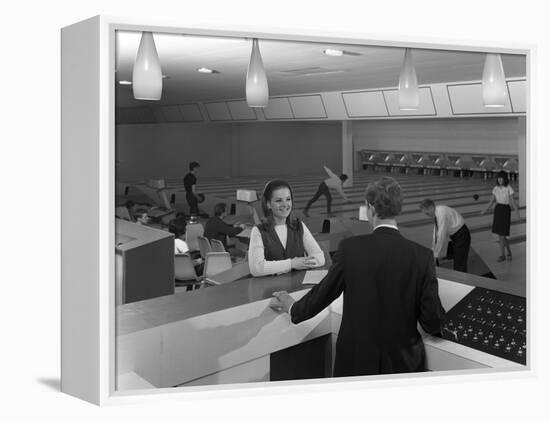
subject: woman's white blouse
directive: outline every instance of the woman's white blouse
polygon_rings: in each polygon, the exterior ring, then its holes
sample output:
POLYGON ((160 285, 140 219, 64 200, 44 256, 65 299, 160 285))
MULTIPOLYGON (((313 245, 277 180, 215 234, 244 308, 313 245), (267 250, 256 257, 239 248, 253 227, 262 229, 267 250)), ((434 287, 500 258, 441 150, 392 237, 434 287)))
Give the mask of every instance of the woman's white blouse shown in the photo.
POLYGON ((174 244, 174 248, 175 254, 184 254, 189 252, 189 248, 185 241, 182 240, 178 238, 175 238, 174 244))
POLYGON ((492 193, 494 196, 498 204, 510 205, 510 196, 514 194, 514 192, 513 188, 509 185, 504 187, 496 186, 493 188, 492 193))
MULTIPOLYGON (((272 261, 265 260, 264 246, 260 231, 256 226, 251 230, 248 256, 250 271, 253 276, 263 276, 291 272, 291 259, 272 261)), ((303 243, 307 256, 314 257, 317 262, 317 266, 323 266, 325 263, 324 253, 309 230, 306 225, 302 222, 303 230, 303 243)), ((283 246, 286 247, 287 237, 287 224, 282 225, 275 225, 275 230, 283 246)))

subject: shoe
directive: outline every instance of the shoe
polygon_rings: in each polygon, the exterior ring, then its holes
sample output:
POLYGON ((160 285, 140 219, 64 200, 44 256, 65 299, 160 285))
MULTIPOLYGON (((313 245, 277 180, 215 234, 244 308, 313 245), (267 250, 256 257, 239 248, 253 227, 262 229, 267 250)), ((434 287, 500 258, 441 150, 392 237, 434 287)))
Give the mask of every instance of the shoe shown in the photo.
POLYGON ((502 262, 506 260, 506 258, 503 254, 502 256, 499 256, 498 260, 497 258, 497 262, 502 262))
POLYGON ((512 259, 512 255, 513 254, 509 253, 506 258, 507 258, 508 261, 511 261, 512 259))

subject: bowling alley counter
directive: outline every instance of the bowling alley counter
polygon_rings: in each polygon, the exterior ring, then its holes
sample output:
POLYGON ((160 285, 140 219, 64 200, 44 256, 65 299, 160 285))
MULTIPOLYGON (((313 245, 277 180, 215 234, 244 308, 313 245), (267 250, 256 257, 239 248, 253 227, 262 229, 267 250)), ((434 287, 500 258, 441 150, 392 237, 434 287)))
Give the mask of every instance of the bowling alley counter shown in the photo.
MULTIPOLYGON (((301 298, 312 285, 302 285, 305 271, 295 271, 284 275, 254 278, 246 277, 229 283, 117 306, 116 337, 116 391, 181 386, 190 386, 331 377, 335 345, 342 314, 342 296, 315 317, 297 325, 291 323, 288 315, 275 312, 269 306, 273 291, 288 290, 295 300, 301 298)), ((486 369, 522 370, 525 365, 452 341, 423 334, 426 347, 428 370, 435 371, 486 369)), ((494 279, 484 278, 438 268, 439 292, 443 306, 447 312, 472 291, 475 287, 525 297, 522 286, 510 285, 494 279)), ((222 279, 242 276, 242 267, 221 275, 222 279)), ((467 335, 467 327, 454 333, 467 335)))

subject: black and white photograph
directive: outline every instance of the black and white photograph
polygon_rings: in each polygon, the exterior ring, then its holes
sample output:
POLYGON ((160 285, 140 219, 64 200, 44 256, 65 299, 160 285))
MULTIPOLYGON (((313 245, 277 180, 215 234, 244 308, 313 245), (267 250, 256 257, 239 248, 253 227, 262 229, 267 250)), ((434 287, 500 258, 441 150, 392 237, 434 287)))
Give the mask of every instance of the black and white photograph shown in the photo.
POLYGON ((415 420, 539 419, 544 411, 548 386, 548 284, 546 277, 548 127, 546 123, 549 53, 544 8, 533 1, 394 2, 210 0, 206 2, 123 0, 29 2, 6 3, 0 72, 4 85, 2 169, 3 188, 3 346, 2 419, 115 420, 187 419, 262 420, 406 419, 415 420))
POLYGON ((526 112, 528 51, 473 51, 416 46, 266 38, 249 35, 215 36, 144 31, 116 31, 115 119, 116 211, 116 391, 400 374, 525 370, 530 361, 526 296, 526 112))

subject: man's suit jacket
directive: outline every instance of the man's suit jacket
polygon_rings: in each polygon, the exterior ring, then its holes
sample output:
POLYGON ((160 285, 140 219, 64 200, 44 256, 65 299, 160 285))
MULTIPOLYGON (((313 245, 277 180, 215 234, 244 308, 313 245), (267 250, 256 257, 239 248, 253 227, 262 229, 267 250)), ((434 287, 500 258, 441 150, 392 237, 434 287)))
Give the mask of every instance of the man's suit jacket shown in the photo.
POLYGON ((433 334, 440 333, 444 312, 440 302, 432 251, 403 237, 396 229, 380 227, 371 234, 349 238, 341 242, 327 276, 291 307, 291 318, 293 323, 298 323, 314 316, 326 307, 343 292, 343 315, 336 347, 335 376, 346 376, 425 371, 425 352, 422 340, 417 328, 417 320, 426 332, 433 334))

